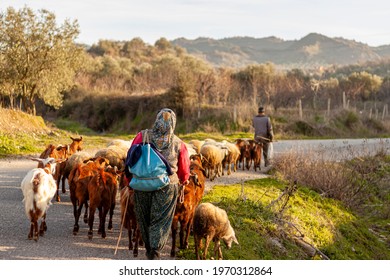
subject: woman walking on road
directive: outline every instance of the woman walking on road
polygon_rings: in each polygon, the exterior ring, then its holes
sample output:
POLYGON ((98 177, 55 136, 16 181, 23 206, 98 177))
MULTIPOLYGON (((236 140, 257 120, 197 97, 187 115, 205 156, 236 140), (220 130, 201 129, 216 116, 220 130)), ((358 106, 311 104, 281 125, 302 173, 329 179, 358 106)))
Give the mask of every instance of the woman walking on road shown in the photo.
MULTIPOLYGON (((169 178, 169 185, 155 191, 145 191, 135 190, 135 209, 137 221, 139 224, 142 237, 145 244, 147 259, 158 259, 161 251, 165 245, 168 239, 177 201, 179 185, 187 185, 190 173, 189 164, 190 166, 188 151, 183 141, 174 134, 176 123, 176 115, 171 109, 165 108, 158 113, 152 129, 139 132, 132 142, 132 146, 144 142, 145 133, 147 133, 150 141, 161 154, 168 164, 172 172, 169 178)), ((127 167, 125 168, 126 174, 128 180, 132 176, 127 167)), ((126 162, 126 166, 130 160, 128 155, 126 162)))

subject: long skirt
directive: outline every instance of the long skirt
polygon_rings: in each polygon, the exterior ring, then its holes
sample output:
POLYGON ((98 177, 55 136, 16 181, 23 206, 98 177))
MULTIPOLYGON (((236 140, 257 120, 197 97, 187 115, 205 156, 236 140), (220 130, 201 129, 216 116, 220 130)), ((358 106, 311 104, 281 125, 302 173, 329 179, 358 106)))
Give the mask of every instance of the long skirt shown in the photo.
POLYGON ((177 184, 169 184, 169 185, 159 190, 151 192, 135 191, 135 210, 137 221, 139 225, 141 233, 147 252, 152 250, 161 251, 165 245, 168 239, 175 210, 178 194, 178 189, 177 184))

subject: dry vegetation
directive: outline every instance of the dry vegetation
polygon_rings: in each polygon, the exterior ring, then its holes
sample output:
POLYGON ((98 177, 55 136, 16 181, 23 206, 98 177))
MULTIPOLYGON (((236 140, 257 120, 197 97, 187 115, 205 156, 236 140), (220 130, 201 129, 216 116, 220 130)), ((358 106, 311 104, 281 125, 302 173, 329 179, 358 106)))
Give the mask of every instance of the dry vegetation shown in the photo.
POLYGON ((324 196, 342 201, 346 206, 351 208, 358 212, 382 217, 388 219, 390 216, 390 191, 388 187, 390 180, 390 159, 388 155, 390 148, 390 144, 387 140, 373 150, 369 150, 363 145, 358 148, 349 148, 341 151, 335 147, 331 152, 328 151, 325 157, 325 150, 319 151, 313 151, 295 150, 275 157, 274 162, 274 169, 277 175, 283 179, 288 181, 297 180, 300 185, 307 186, 324 196))

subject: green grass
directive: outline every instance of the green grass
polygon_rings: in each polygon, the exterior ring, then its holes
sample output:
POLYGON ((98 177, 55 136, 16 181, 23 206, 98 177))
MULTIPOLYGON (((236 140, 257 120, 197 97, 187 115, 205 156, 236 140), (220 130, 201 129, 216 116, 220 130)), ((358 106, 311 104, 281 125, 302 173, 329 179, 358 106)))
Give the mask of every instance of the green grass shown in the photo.
POLYGON ((78 122, 63 118, 58 118, 57 120, 56 118, 55 124, 59 129, 67 131, 73 133, 85 135, 95 135, 96 133, 91 129, 87 127, 82 125, 78 122))
POLYGON ((208 139, 206 138, 211 138, 217 141, 221 141, 225 140, 228 141, 233 142, 237 139, 242 138, 253 138, 253 133, 243 133, 245 132, 228 134, 215 133, 209 134, 211 133, 199 132, 195 132, 193 133, 183 134, 179 134, 178 137, 180 137, 182 140, 187 142, 194 139, 201 140, 208 139))
MULTIPOLYGON (((229 251, 223 246, 224 259, 236 260, 243 259, 247 260, 266 259, 314 259, 308 255, 302 247, 298 246, 291 237, 291 234, 298 234, 297 229, 276 223, 275 218, 276 213, 267 208, 271 201, 277 198, 285 187, 283 183, 270 178, 248 181, 243 185, 244 195, 241 185, 217 186, 203 197, 203 202, 210 202, 226 210, 240 245, 233 245, 229 251)), ((338 201, 324 198, 317 193, 301 186, 288 203, 288 207, 284 215, 284 219, 295 225, 299 232, 304 235, 304 240, 317 248, 331 259, 390 259, 389 246, 383 242, 368 228, 370 224, 347 209, 338 201)), ((179 252, 179 258, 188 259, 195 259, 193 239, 191 236, 189 249, 179 252)), ((313 258, 319 258, 318 254, 313 258)))
POLYGON ((37 138, 32 135, 28 134, 8 134, 0 132, 0 158, 2 158, 11 155, 20 155, 34 153, 40 151, 36 144, 37 138))

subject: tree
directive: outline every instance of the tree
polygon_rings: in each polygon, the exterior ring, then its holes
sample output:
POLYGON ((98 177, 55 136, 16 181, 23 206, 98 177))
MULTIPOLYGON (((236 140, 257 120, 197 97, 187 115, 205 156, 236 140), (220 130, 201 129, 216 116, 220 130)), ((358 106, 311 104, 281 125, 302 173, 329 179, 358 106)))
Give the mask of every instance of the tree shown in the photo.
POLYGON ((355 72, 348 76, 348 78, 341 81, 340 84, 341 88, 353 99, 356 99, 356 97, 360 97, 363 100, 367 100, 373 94, 377 93, 381 87, 382 83, 382 78, 376 75, 371 74, 363 71, 364 72, 355 72))
POLYGON ((25 7, 17 11, 10 6, 5 13, 0 13, 0 51, 1 55, 0 62, 0 90, 11 89, 7 94, 19 98, 24 109, 29 113, 36 114, 36 102, 38 98, 48 105, 58 108, 62 105, 64 91, 69 90, 74 84, 74 78, 81 65, 82 58, 84 53, 82 47, 76 45, 74 41, 79 33, 77 21, 70 22, 66 20, 61 26, 57 26, 55 15, 47 10, 41 10, 36 15, 30 8, 25 7))

